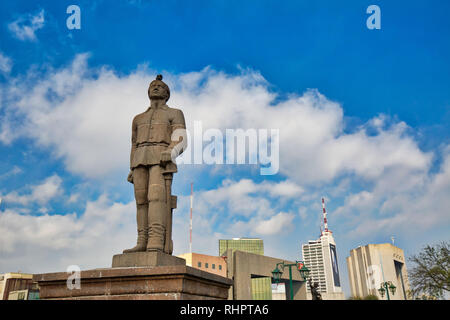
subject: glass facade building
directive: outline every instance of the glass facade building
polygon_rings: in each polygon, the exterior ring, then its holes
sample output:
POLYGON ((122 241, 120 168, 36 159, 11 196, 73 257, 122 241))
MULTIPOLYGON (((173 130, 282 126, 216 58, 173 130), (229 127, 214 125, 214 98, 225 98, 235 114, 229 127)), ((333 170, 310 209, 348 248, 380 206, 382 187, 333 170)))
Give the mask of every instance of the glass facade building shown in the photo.
MULTIPOLYGON (((227 250, 230 249, 234 251, 236 250, 262 255, 264 255, 264 247, 262 239, 248 238, 236 238, 234 239, 227 239, 219 240, 219 254, 220 256, 224 255, 227 250)), ((272 300, 272 290, 271 285, 272 279, 269 277, 265 277, 261 278, 251 278, 252 288, 252 296, 253 300, 272 300)))
POLYGON ((219 240, 219 255, 222 256, 228 249, 237 250, 262 255, 264 255, 264 247, 262 239, 256 239, 238 238, 240 239, 224 240, 219 240))

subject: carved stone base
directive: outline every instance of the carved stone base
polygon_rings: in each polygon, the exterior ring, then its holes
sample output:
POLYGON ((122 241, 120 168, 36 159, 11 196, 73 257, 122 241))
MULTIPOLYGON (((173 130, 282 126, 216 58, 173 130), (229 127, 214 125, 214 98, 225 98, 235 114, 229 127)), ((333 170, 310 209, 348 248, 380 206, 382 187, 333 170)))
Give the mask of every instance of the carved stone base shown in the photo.
POLYGON ((124 267, 144 267, 161 266, 165 266, 186 265, 185 259, 174 256, 161 252, 136 252, 132 253, 117 254, 113 256, 112 265, 113 268, 124 267))
POLYGON ((80 285, 79 289, 74 288, 70 290, 67 285, 67 278, 72 275, 65 272, 41 274, 35 274, 32 280, 38 282, 40 289, 40 299, 73 300, 157 300, 226 299, 233 280, 187 266, 180 265, 176 266, 96 269, 81 271, 80 276, 80 285))

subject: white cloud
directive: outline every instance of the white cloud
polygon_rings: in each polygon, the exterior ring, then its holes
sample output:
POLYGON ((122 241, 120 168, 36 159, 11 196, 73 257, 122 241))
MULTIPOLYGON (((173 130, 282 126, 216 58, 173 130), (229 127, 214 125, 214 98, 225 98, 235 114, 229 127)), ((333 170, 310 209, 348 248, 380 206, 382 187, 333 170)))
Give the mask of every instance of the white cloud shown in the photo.
POLYGON ((80 197, 80 194, 78 193, 73 193, 75 194, 71 194, 68 200, 68 203, 73 203, 78 201, 80 197))
POLYGON ((13 64, 11 59, 3 54, 4 53, 0 52, 0 72, 6 73, 7 74, 11 71, 12 67, 13 64))
MULTIPOLYGON (((344 133, 343 111, 340 105, 327 99, 316 90, 307 91, 301 96, 292 95, 288 100, 274 104, 275 94, 268 91, 268 85, 259 73, 248 70, 239 75, 231 76, 206 68, 202 71, 178 75, 168 74, 165 78, 172 88, 170 105, 182 108, 185 112, 188 129, 192 131, 193 120, 203 121, 203 128, 269 128, 280 129, 280 173, 304 184, 329 181, 343 174, 355 174, 365 179, 376 180, 390 168, 400 166, 409 171, 427 171, 431 161, 431 155, 420 150, 413 138, 406 134, 407 126, 401 121, 385 128, 381 124, 386 120, 374 119, 352 133, 344 133), (365 131, 371 126, 379 133, 370 136, 365 131)), ((146 91, 148 84, 153 78, 150 70, 140 69, 129 75, 120 77, 106 67, 95 71, 87 67, 87 55, 78 55, 69 67, 49 72, 43 79, 32 84, 25 81, 10 87, 5 93, 17 99, 10 111, 24 120, 14 125, 16 134, 32 137, 40 144, 53 148, 58 156, 62 157, 71 172, 91 177, 101 177, 128 166, 130 143, 130 125, 133 117, 146 109, 149 103, 146 91)), ((4 143, 11 143, 15 137, 10 129, 10 122, 6 121, 2 126, 0 137, 4 143)))
POLYGON ((36 36, 35 32, 40 29, 43 28, 45 20, 44 14, 44 10, 42 10, 35 15, 28 14, 20 17, 14 21, 8 24, 8 29, 13 33, 15 37, 21 40, 29 40, 34 41, 36 40, 36 36))
POLYGON ((13 87, 6 93, 9 98, 16 97, 16 102, 11 105, 11 114, 20 115, 22 125, 18 124, 13 133, 9 122, 2 123, 2 133, 0 137, 4 143, 11 143, 19 134, 33 137, 41 145, 54 148, 55 154, 63 158, 69 171, 89 177, 103 177, 115 170, 122 169, 128 166, 131 130, 130 125, 134 115, 145 110, 148 103, 146 96, 146 88, 151 78, 139 72, 124 79, 118 78, 114 73, 106 69, 102 69, 97 79, 90 79, 86 64, 87 55, 79 55, 69 68, 50 73, 47 77, 37 81, 29 93, 25 86, 18 85, 13 87))
POLYGON ((349 195, 342 206, 335 211, 338 216, 348 220, 355 228, 351 236, 356 237, 380 233, 401 232, 412 235, 412 231, 420 233, 436 226, 444 226, 450 224, 450 216, 448 212, 450 205, 450 146, 443 150, 443 158, 440 169, 437 173, 405 174, 399 167, 398 172, 392 172, 390 176, 377 181, 371 192, 363 191, 349 195))
POLYGON ((347 197, 346 200, 346 207, 359 208, 367 208, 367 207, 372 205, 375 199, 374 194, 370 192, 364 190, 356 194, 352 194, 347 197))
MULTIPOLYGON (((112 255, 134 245, 136 238, 135 205, 134 201, 124 204, 111 201, 108 196, 102 195, 96 201, 87 201, 85 211, 78 215, 74 213, 53 214, 44 207, 40 209, 41 214, 36 216, 19 209, 8 209, 0 214, 0 273, 19 269, 23 271, 40 272, 60 271, 72 264, 79 265, 83 268, 108 267, 111 262, 112 255)), ((265 190, 271 186, 275 187, 279 184, 275 182, 254 183, 250 180, 228 181, 216 189, 196 192, 194 200, 194 240, 196 252, 217 254, 217 239, 231 237, 241 234, 269 236, 285 233, 292 228, 293 214, 282 212, 276 213, 277 207, 265 199, 265 190), (251 219, 246 222, 239 218, 241 206, 236 204, 243 201, 242 205, 250 205, 252 211, 251 219), (261 211, 263 205, 269 207, 261 211), (251 203, 259 204, 252 207, 251 203), (224 231, 219 233, 216 228, 224 231)), ((176 255, 188 250, 188 217, 189 197, 179 196, 179 204, 174 217, 173 236, 176 255)), ((44 194, 48 197, 55 194, 48 186, 60 183, 59 178, 53 176, 36 186, 30 187, 30 194, 16 196, 15 201, 24 204, 37 199, 44 194)), ((14 198, 9 194, 9 202, 14 198)))
POLYGON ((22 173, 24 171, 21 168, 15 165, 12 169, 2 174, 0 174, 0 180, 6 179, 12 176, 14 176, 22 173))
MULTIPOLYGON (((295 215, 291 213, 281 211, 280 196, 276 195, 272 196, 267 190, 276 189, 278 185, 284 185, 285 181, 279 183, 266 181, 258 184, 248 179, 242 179, 238 181, 226 180, 221 185, 209 190, 198 190, 194 191, 193 212, 193 245, 197 253, 217 254, 217 244, 219 239, 238 237, 269 236, 285 235, 292 231, 292 221, 295 215)), ((174 241, 177 245, 175 249, 177 253, 187 252, 189 235, 189 216, 190 200, 188 196, 178 196, 178 206, 174 218, 174 241)))
POLYGON ((278 183, 274 185, 272 184, 267 184, 267 189, 266 187, 267 192, 273 196, 274 197, 297 197, 303 193, 304 189, 300 186, 292 181, 285 180, 278 183))
POLYGON ((62 179, 56 174, 48 178, 40 184, 28 187, 31 191, 27 194, 20 194, 16 191, 13 191, 5 195, 4 196, 4 201, 10 203, 18 203, 22 205, 27 205, 33 202, 35 202, 41 205, 45 204, 55 197, 63 193, 63 189, 61 187, 62 179))
POLYGON ((195 193, 196 207, 200 207, 206 213, 214 207, 227 207, 227 212, 229 215, 247 217, 258 215, 262 217, 267 217, 273 215, 276 211, 272 208, 271 199, 278 201, 284 197, 291 198, 296 196, 296 191, 302 189, 296 184, 289 181, 273 182, 265 181, 258 184, 249 179, 243 179, 236 181, 227 179, 223 181, 221 186, 219 186, 215 189, 208 190, 195 193), (291 185, 293 192, 287 192, 284 189, 286 185, 291 185))
POLYGON ((287 213, 281 212, 267 220, 261 221, 256 224, 255 231, 257 234, 264 235, 271 235, 278 234, 281 232, 285 232, 292 226, 292 222, 295 215, 287 213))
POLYGON ((84 213, 78 217, 75 213, 62 215, 57 214, 36 216, 21 214, 13 210, 8 209, 0 214, 0 269, 0 273, 19 269, 23 271, 36 273, 40 272, 63 271, 71 264, 79 265, 82 269, 102 267, 110 267, 112 255, 119 253, 127 246, 133 247, 136 237, 134 211, 134 203, 125 204, 112 202, 105 194, 94 201, 88 202, 84 213))
POLYGON ((306 220, 308 216, 308 212, 307 207, 301 206, 300 208, 299 206, 298 213, 302 220, 306 220))

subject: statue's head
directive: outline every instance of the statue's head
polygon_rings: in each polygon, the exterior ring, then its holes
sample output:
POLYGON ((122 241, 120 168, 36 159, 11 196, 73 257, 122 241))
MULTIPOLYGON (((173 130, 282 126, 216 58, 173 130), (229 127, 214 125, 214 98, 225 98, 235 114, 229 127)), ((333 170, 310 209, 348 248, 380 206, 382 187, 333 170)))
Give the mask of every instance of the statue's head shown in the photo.
POLYGON ((167 102, 169 100, 170 96, 170 90, 167 84, 162 81, 162 75, 157 75, 156 79, 151 82, 149 86, 148 93, 148 95, 151 100, 154 99, 163 99, 167 102))

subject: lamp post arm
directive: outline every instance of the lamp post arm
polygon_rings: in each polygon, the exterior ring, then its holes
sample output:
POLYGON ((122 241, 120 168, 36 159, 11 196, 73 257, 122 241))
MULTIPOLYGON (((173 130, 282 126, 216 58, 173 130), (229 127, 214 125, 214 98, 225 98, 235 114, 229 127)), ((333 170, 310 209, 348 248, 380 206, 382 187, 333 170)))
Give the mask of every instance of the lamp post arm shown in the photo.
POLYGON ((290 292, 291 300, 293 300, 293 288, 292 273, 292 269, 291 271, 292 265, 289 265, 289 274, 290 288, 290 292))

